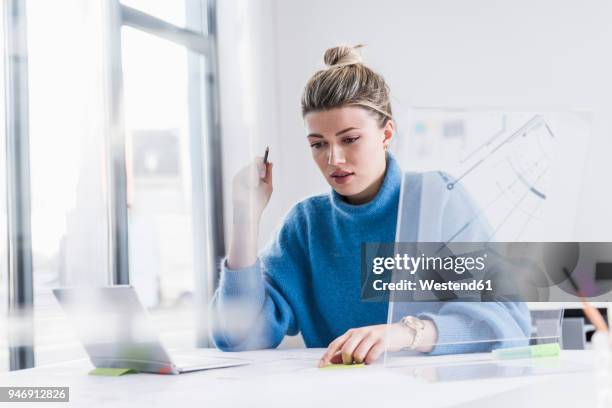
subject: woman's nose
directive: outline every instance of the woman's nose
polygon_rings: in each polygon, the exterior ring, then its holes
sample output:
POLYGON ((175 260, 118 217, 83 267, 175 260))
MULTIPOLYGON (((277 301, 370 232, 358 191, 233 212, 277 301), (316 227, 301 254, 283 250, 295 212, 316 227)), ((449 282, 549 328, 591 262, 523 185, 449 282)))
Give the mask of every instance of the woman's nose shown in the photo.
POLYGON ((345 163, 345 156, 343 150, 340 146, 332 146, 329 150, 329 158, 328 163, 331 165, 335 165, 345 163))

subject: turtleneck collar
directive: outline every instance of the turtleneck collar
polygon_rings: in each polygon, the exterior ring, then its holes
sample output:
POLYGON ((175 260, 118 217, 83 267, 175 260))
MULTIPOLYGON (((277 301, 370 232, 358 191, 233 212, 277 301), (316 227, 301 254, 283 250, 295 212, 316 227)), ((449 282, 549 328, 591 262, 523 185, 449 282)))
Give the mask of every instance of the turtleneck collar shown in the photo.
POLYGON ((380 215, 388 214, 389 211, 397 208, 401 183, 401 169, 392 155, 387 152, 385 176, 379 190, 371 201, 363 204, 351 204, 347 202, 345 198, 332 189, 331 196, 332 207, 343 215, 351 217, 358 216, 376 217, 380 215))

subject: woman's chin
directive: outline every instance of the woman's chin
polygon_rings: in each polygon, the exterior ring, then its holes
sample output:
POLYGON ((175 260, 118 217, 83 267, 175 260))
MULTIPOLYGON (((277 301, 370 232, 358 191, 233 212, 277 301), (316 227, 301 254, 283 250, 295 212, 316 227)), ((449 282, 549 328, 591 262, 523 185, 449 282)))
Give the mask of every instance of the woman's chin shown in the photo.
POLYGON ((333 188, 335 192, 342 196, 349 198, 353 196, 359 195, 362 191, 363 190, 355 187, 357 186, 339 185, 332 184, 332 188, 333 188))

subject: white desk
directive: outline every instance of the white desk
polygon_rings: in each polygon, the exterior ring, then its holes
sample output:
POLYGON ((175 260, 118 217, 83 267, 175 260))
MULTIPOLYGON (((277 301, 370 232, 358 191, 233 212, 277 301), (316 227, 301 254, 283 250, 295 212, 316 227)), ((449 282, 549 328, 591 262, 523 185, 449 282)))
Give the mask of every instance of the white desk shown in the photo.
MULTIPOLYGON (((446 407, 450 406, 489 407, 592 407, 596 406, 596 386, 593 365, 596 356, 590 351, 563 351, 556 364, 580 365, 584 371, 560 374, 519 376, 515 377, 456 381, 429 382, 409 374, 415 370, 431 370, 425 366, 457 364, 462 360, 491 359, 489 354, 459 356, 417 357, 402 357, 402 368, 390 368, 379 364, 358 368, 320 370, 315 366, 324 349, 298 349, 294 350, 271 350, 237 353, 240 357, 254 360, 253 365, 170 376, 147 374, 135 374, 118 377, 103 377, 86 375, 92 367, 87 359, 0 374, 0 385, 5 386, 70 386, 70 406, 84 407, 97 406, 128 407, 144 406, 180 408, 184 406, 215 407, 330 407, 335 405, 345 407, 446 407)), ((36 403, 35 407, 48 406, 68 406, 68 403, 36 403)), ((202 355, 222 353, 215 350, 201 350, 202 355)), ((25 407, 25 403, 14 403, 18 407, 25 407)))

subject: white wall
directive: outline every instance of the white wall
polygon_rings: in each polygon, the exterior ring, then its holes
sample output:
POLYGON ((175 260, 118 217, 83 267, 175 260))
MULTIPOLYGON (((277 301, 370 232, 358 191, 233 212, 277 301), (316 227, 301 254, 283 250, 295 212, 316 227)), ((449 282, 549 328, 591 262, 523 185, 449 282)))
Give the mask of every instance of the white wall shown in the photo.
POLYGON ((606 0, 573 1, 569 0, 513 1, 469 0, 465 1, 319 0, 302 1, 274 0, 225 0, 220 2, 220 25, 223 124, 226 141, 226 184, 236 167, 250 155, 242 146, 252 146, 259 155, 266 143, 271 144, 271 157, 275 162, 275 192, 262 229, 262 238, 268 238, 273 227, 292 204, 303 197, 329 189, 311 160, 300 112, 299 99, 305 82, 322 64, 322 55, 326 48, 342 43, 367 45, 364 55, 367 64, 384 75, 392 90, 394 111, 401 127, 407 108, 412 106, 495 107, 571 109, 593 111, 593 133, 585 172, 586 176, 577 237, 586 240, 612 240, 611 192, 607 185, 607 175, 612 173, 612 137, 612 98, 612 53, 612 3, 606 0))

